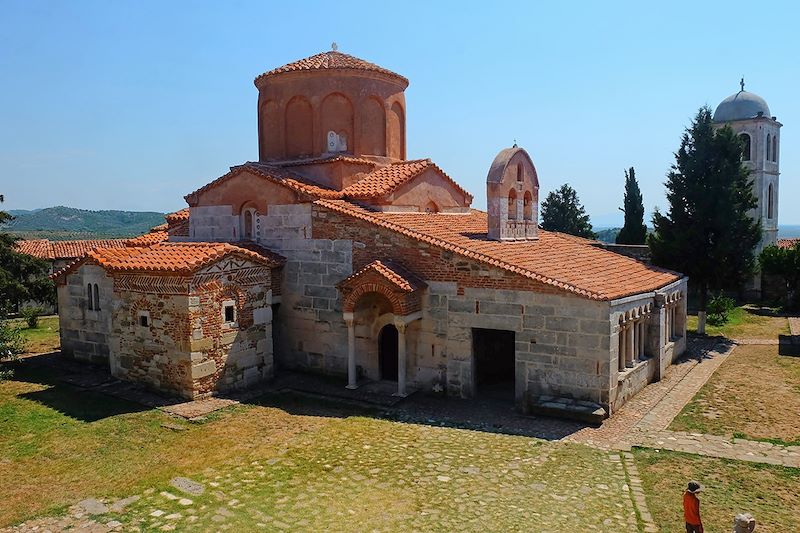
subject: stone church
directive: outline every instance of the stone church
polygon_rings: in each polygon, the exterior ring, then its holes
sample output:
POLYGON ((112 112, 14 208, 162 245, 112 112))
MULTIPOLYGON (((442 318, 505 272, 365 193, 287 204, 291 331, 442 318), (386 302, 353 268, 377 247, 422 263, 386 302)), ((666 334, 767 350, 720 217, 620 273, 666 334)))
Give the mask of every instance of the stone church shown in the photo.
POLYGON ((686 347, 686 277, 603 249, 594 241, 542 230, 537 227, 539 179, 532 156, 519 146, 503 149, 487 167, 487 210, 472 209, 472 195, 431 159, 406 159, 406 77, 334 49, 282 66, 256 77, 259 160, 232 166, 230 171, 185 196, 188 208, 167 217, 167 228, 122 248, 96 248, 57 274, 63 351, 77 358, 107 363, 115 376, 189 399, 250 386, 286 371, 314 372, 340 378, 342 387, 354 389, 376 380, 393 383, 395 395, 434 391, 459 398, 494 394, 507 397, 521 412, 589 412, 596 417, 608 416, 661 374, 686 347))

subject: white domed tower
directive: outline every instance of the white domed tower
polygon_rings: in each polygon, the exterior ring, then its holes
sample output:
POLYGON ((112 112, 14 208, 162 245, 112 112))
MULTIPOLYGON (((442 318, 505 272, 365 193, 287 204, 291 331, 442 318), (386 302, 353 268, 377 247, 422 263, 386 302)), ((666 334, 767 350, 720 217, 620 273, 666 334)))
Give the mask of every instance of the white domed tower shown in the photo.
POLYGON ((765 100, 759 96, 744 90, 744 79, 740 81, 741 90, 722 101, 715 110, 713 120, 720 127, 727 124, 744 139, 743 161, 750 170, 753 181, 753 192, 758 199, 758 206, 750 215, 761 222, 763 231, 761 240, 756 251, 757 255, 765 246, 777 243, 778 210, 780 129, 782 125, 771 113, 765 100))

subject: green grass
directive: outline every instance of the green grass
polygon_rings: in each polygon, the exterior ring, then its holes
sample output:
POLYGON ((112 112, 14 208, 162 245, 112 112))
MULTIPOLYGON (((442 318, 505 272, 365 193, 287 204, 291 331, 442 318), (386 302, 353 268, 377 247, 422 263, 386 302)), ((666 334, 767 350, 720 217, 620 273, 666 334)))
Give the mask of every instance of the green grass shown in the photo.
MULTIPOLYGON (((733 339, 777 339, 780 334, 789 335, 788 321, 785 317, 767 316, 757 314, 745 307, 737 307, 732 310, 726 323, 719 325, 706 324, 706 335, 713 336, 722 336, 733 339)), ((691 333, 697 333, 698 318, 696 314, 687 316, 687 330, 691 333)))
POLYGON ((780 355, 780 346, 743 345, 736 348, 728 358, 671 423, 669 430, 704 433, 763 441, 786 445, 800 445, 800 421, 796 415, 800 410, 800 358, 780 355))
POLYGON ((115 518, 139 530, 154 531, 171 521, 181 530, 252 530, 260 523, 268 530, 283 528, 311 531, 431 531, 540 530, 563 531, 637 531, 638 527, 623 468, 606 452, 575 444, 549 443, 529 438, 405 423, 359 416, 359 412, 285 395, 267 396, 256 403, 222 411, 203 424, 181 422, 155 410, 144 410, 133 404, 59 384, 53 376, 21 366, 13 380, 0 384, 0 479, 15 481, 4 485, 0 506, 0 526, 36 516, 61 513, 73 503, 89 497, 113 499, 137 494, 143 497, 122 514, 102 516, 103 521, 115 518), (184 496, 169 485, 170 478, 184 475, 205 484, 206 491, 188 506, 162 496, 163 490, 184 496), (181 432, 161 427, 166 422, 182 426, 181 432), (160 509, 162 517, 150 516, 160 509), (176 512, 180 517, 164 518, 176 512))
POLYGON ((713 532, 730 531, 733 517, 738 513, 749 512, 756 518, 758 533, 786 533, 800 530, 800 469, 706 457, 682 453, 644 449, 634 449, 634 455, 645 491, 649 509, 663 533, 676 533, 685 531, 682 512, 682 493, 688 480, 695 479, 705 486, 701 496, 701 513, 706 531, 713 532))
POLYGON ((20 329, 25 340, 25 351, 28 353, 39 353, 55 351, 60 348, 59 327, 59 320, 58 316, 49 316, 45 317, 40 317, 37 328, 28 328, 24 319, 17 319, 10 321, 14 326, 20 329))

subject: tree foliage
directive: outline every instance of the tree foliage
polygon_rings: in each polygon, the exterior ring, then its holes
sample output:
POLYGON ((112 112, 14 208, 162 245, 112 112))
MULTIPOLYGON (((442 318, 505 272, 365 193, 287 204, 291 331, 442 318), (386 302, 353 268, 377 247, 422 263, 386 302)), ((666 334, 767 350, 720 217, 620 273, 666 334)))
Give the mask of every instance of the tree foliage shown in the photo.
POLYGON ((557 190, 550 192, 541 205, 542 230, 555 231, 592 239, 597 238, 593 230, 589 218, 579 200, 576 191, 566 183, 557 190))
POLYGON ((625 174, 624 211, 624 225, 616 239, 616 244, 631 244, 638 245, 645 244, 647 233, 647 228, 644 222, 644 211, 643 198, 637 181, 635 175, 635 171, 632 166, 625 174))
POLYGON ((652 219, 654 230, 648 240, 654 264, 685 273, 699 290, 701 311, 705 312, 709 290, 737 288, 755 272, 754 250, 761 237, 761 225, 747 214, 757 206, 748 170, 742 163, 742 142, 730 127, 714 128, 710 108, 702 106, 683 136, 665 185, 667 190, 668 210, 664 215, 656 209, 652 219))
MULTIPOLYGON (((45 303, 54 302, 55 298, 54 284, 48 277, 50 269, 47 262, 26 254, 19 253, 14 246, 16 239, 4 232, 0 231, 0 316, 4 315, 15 306, 30 300, 45 303)), ((4 223, 13 218, 6 212, 0 210, 0 230, 4 223)))
POLYGON ((787 248, 783 248, 773 245, 765 247, 759 257, 759 262, 763 273, 774 275, 781 277, 785 283, 786 297, 786 304, 790 307, 795 308, 800 307, 800 241, 792 246, 787 248))

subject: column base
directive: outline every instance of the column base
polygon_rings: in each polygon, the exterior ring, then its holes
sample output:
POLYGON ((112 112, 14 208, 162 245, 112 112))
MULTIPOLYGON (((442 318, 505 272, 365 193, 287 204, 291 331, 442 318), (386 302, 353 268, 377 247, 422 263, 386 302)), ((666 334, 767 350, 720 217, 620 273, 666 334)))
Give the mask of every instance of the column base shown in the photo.
POLYGON ((635 362, 633 361, 629 361, 631 362, 627 362, 626 365, 627 368, 633 368, 635 366, 635 362))
POLYGON ((391 395, 394 397, 399 397, 404 398, 408 396, 408 393, 406 392, 396 392, 391 395))
POLYGON ((349 384, 344 388, 351 390, 353 390, 358 389, 358 385, 353 385, 349 384))

